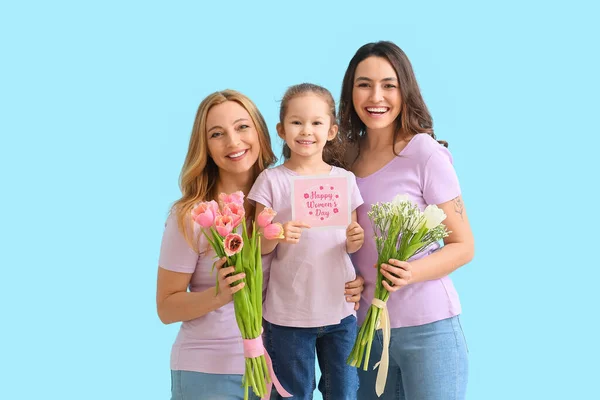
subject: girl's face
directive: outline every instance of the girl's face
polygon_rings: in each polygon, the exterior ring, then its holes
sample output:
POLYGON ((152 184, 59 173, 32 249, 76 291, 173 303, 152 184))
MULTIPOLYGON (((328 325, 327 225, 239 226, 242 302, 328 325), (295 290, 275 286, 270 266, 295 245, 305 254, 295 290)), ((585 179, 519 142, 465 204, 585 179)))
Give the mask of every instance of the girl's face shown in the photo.
POLYGON ((394 69, 387 59, 379 57, 372 56, 367 58, 358 64, 355 72, 354 81, 354 85, 352 93, 354 109, 363 123, 365 124, 368 130, 378 130, 393 127, 396 119, 400 113, 402 104, 400 94, 398 78, 394 69))
POLYGON ((284 139, 291 151, 292 157, 313 158, 317 158, 322 159, 323 149, 328 141, 334 138, 337 134, 338 126, 333 124, 328 103, 318 95, 311 93, 301 95, 297 96, 288 101, 286 112, 283 123, 278 124, 277 129, 279 136, 284 139))
POLYGON ((234 101, 227 101, 211 108, 208 113, 206 121, 208 153, 220 170, 230 173, 248 173, 257 161, 260 154, 260 146, 257 131, 248 112, 241 105, 234 101))

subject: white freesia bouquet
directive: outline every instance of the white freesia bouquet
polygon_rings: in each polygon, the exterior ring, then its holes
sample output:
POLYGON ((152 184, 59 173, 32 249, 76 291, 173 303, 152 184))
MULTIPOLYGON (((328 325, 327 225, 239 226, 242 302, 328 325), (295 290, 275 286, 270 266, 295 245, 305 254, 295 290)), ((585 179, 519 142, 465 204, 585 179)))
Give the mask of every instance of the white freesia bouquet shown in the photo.
POLYGON ((429 205, 423 211, 405 195, 399 195, 391 202, 373 204, 368 214, 374 230, 374 236, 378 253, 377 268, 377 280, 374 298, 359 332, 352 351, 347 361, 350 366, 360 367, 363 363, 363 369, 367 371, 374 333, 378 329, 383 329, 383 352, 381 360, 374 366, 379 368, 376 385, 376 392, 379 397, 383 392, 387 375, 389 356, 388 352, 390 333, 390 326, 386 303, 390 294, 384 287, 382 283, 384 279, 391 284, 382 274, 380 269, 382 263, 386 263, 391 259, 406 261, 412 257, 424 251, 432 244, 444 238, 450 233, 442 223, 446 216, 444 212, 435 205, 429 205))

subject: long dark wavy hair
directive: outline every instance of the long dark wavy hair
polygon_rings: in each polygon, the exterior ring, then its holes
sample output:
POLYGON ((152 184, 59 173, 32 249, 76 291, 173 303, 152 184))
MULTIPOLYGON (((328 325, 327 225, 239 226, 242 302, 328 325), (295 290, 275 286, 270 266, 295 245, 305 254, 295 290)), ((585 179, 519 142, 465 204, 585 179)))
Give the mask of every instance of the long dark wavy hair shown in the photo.
MULTIPOLYGON (((353 103, 353 93, 355 74, 358 64, 369 57, 380 57, 389 61, 396 73, 398 80, 402 106, 396 122, 393 139, 394 143, 418 133, 426 133, 436 140, 433 128, 433 120, 423 99, 411 64, 405 53, 395 43, 388 41, 381 41, 366 44, 359 48, 350 61, 343 80, 339 106, 338 118, 341 132, 351 143, 358 143, 359 139, 366 135, 366 127, 356 112, 353 103)), ((441 144, 448 148, 448 142, 437 140, 441 144)), ((394 154, 398 155, 394 150, 394 154)))

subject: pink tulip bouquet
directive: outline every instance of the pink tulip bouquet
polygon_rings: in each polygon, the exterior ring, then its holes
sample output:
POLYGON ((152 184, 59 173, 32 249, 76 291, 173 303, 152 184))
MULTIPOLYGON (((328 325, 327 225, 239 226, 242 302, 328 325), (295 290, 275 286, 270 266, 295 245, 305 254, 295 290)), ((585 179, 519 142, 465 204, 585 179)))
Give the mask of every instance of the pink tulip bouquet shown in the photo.
MULTIPOLYGON (((280 224, 271 222, 277 213, 269 208, 265 209, 252 224, 252 233, 248 233, 244 205, 244 194, 239 191, 231 194, 219 194, 219 203, 212 201, 199 203, 192 211, 192 218, 199 226, 219 258, 226 257, 228 265, 235 267, 235 274, 245 273, 245 286, 233 295, 233 300, 236 320, 243 339, 245 358, 245 370, 243 381, 245 392, 244 399, 247 399, 250 386, 256 395, 262 398, 270 394, 271 381, 283 397, 291 397, 279 384, 273 372, 270 359, 262 343, 262 304, 263 274, 260 245, 260 231, 256 227, 262 228, 262 234, 269 239, 282 238, 283 228, 280 224)), ((218 278, 216 291, 219 291, 218 278)), ((232 286, 241 283, 237 280, 232 286)))
POLYGON ((397 195, 392 202, 373 204, 367 214, 373 225, 375 243, 378 252, 377 267, 377 280, 374 298, 370 307, 367 312, 365 320, 361 326, 353 348, 347 362, 352 366, 360 367, 362 363, 365 372, 368 367, 371 348, 375 330, 382 329, 383 339, 383 348, 381 360, 374 367, 379 368, 376 381, 376 395, 381 396, 385 386, 388 369, 390 336, 391 330, 389 316, 386 305, 390 294, 381 283, 384 279, 391 284, 381 273, 381 263, 387 263, 390 258, 406 262, 412 257, 425 251, 434 243, 446 237, 450 233, 442 222, 446 217, 445 213, 435 205, 428 205, 423 212, 407 195, 397 195))

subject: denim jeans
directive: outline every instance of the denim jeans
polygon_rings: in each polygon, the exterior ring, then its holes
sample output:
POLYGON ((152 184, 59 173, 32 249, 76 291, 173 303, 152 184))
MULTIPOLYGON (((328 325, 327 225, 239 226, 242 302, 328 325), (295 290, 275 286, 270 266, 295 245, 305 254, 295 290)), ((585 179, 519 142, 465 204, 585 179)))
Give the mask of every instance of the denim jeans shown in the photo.
MULTIPOLYGON (((274 372, 284 388, 293 395, 293 400, 305 400, 312 399, 315 388, 315 351, 321 370, 321 377, 318 387, 323 396, 323 400, 356 400, 358 385, 357 369, 346 364, 346 360, 352 349, 357 333, 356 317, 348 316, 338 324, 314 328, 300 328, 280 326, 265 321, 265 345, 273 361, 274 372)), ((271 400, 279 400, 283 398, 273 390, 271 400)))
POLYGON ((373 340, 368 371, 358 370, 360 384, 358 400, 464 400, 468 375, 468 352, 459 317, 455 316, 450 318, 419 326, 391 329, 389 369, 385 389, 381 397, 377 397, 375 390, 377 371, 372 368, 381 358, 382 346, 382 330, 378 330, 373 340))
MULTIPOLYGON (((244 389, 242 386, 242 375, 213 374, 188 371, 175 370, 177 371, 171 371, 172 393, 171 400, 243 400, 244 396, 244 389)), ((249 388, 249 400, 260 400, 254 394, 251 388, 249 388)))

